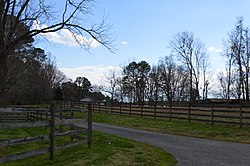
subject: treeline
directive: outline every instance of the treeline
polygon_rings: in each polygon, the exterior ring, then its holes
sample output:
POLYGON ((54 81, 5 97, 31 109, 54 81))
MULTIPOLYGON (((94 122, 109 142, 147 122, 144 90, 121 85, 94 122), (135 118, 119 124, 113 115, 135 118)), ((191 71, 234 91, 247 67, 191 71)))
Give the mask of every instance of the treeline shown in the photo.
POLYGON ((109 85, 103 88, 106 92, 110 93, 111 100, 116 100, 124 102, 142 103, 145 102, 158 102, 167 101, 169 104, 181 102, 189 102, 190 104, 198 101, 207 99, 208 95, 210 81, 209 76, 209 58, 204 44, 190 32, 184 32, 180 33, 177 33, 170 42, 171 54, 160 59, 157 65, 152 66, 145 61, 136 62, 132 62, 123 67, 123 71, 119 74, 114 71, 110 73, 110 74, 107 78, 109 85))
POLYGON ((67 78, 57 67, 55 62, 49 54, 46 54, 45 50, 36 47, 32 44, 33 40, 30 40, 25 43, 19 46, 8 60, 8 72, 4 80, 5 81, 1 80, 1 88, 5 90, 0 95, 0 104, 38 104, 54 100, 80 100, 88 97, 95 100, 100 101, 106 98, 99 92, 92 91, 92 87, 91 83, 87 78, 83 77, 77 77, 75 81, 67 78))
POLYGON ((98 90, 94 89, 95 85, 94 87, 89 80, 85 77, 77 77, 75 81, 69 80, 61 83, 60 86, 57 86, 54 92, 54 100, 78 100, 91 101, 93 100, 98 101, 102 101, 106 99, 108 99, 98 90))
POLYGON ((53 99, 54 95, 54 90, 59 86, 61 86, 61 83, 66 80, 66 76, 62 72, 58 70, 54 61, 51 56, 47 55, 43 49, 34 47, 32 44, 26 44, 16 50, 16 51, 8 60, 8 72, 5 81, 4 88, 5 90, 3 94, 1 94, 0 99, 1 103, 8 104, 24 104, 39 103, 42 101, 49 101, 53 99))
MULTIPOLYGON (((119 74, 114 71, 108 77, 107 75, 109 84, 103 87, 104 91, 109 93, 113 101, 117 100, 117 101, 137 103, 151 102, 155 102, 168 101, 170 104, 172 101, 177 102, 185 102, 190 100, 190 84, 189 72, 181 65, 177 65, 174 60, 172 56, 166 56, 165 58, 161 59, 157 65, 151 66, 145 61, 136 62, 132 62, 128 65, 123 68, 122 74, 119 74)), ((197 98, 199 97, 199 93, 192 89, 192 97, 197 98)))
POLYGON ((8 62, 9 69, 8 72, 8 81, 5 88, 5 93, 2 94, 0 98, 0 104, 38 104, 54 100, 80 100, 84 98, 88 98, 98 100, 96 101, 101 101, 105 99, 105 97, 102 93, 93 91, 91 82, 85 77, 77 77, 75 81, 69 79, 57 68, 56 63, 52 60, 50 55, 47 55, 43 49, 35 47, 29 44, 25 46, 25 48, 20 49, 17 55, 13 55, 8 62))
POLYGON ((207 98, 212 96, 218 98, 230 99, 241 99, 245 102, 249 102, 249 62, 250 54, 249 33, 248 28, 244 27, 242 18, 239 18, 233 30, 229 33, 228 38, 225 42, 225 47, 221 55, 225 57, 226 62, 225 70, 219 73, 216 80, 213 79, 213 75, 211 71, 209 55, 204 44, 200 39, 195 37, 193 33, 187 32, 177 33, 169 43, 169 49, 171 50, 171 54, 160 59, 158 64, 152 66, 145 61, 133 62, 123 67, 123 70, 120 74, 115 71, 111 72, 107 77, 108 85, 103 87, 104 91, 109 93, 112 100, 124 101, 137 103, 144 102, 167 101, 170 105, 173 102, 185 102, 191 104, 206 100, 207 98))
POLYGON ((0 104, 37 104, 53 100, 78 100, 85 96, 82 93, 91 95, 97 98, 101 96, 102 97, 100 93, 96 94, 90 92, 91 83, 85 78, 84 82, 87 82, 87 87, 82 89, 82 81, 80 77, 75 81, 68 79, 57 67, 55 62, 52 57, 48 54, 43 49, 35 47, 34 42, 34 36, 25 34, 22 34, 30 31, 29 27, 23 21, 16 20, 16 16, 6 15, 11 18, 6 21, 4 25, 5 28, 4 35, 0 37, 0 41, 4 44, 0 44, 0 104), (7 37, 8 35, 14 35, 17 41, 11 43, 7 37), (15 24, 11 21, 16 21, 17 27, 9 27, 10 25, 15 24), (11 28, 16 29, 11 32, 11 28), (6 42, 10 42, 9 46, 6 42))
POLYGON ((44 50, 32 46, 33 38, 28 38, 13 51, 7 62, 8 72, 6 76, 0 83, 1 92, 0 97, 0 103, 15 104, 19 104, 40 103, 44 101, 57 100, 80 100, 87 97, 93 99, 102 100, 106 98, 100 92, 108 93, 110 97, 111 101, 117 100, 117 101, 138 103, 147 102, 156 102, 181 103, 185 102, 191 104, 203 101, 212 96, 227 99, 242 99, 245 103, 249 102, 249 63, 250 55, 249 32, 248 28, 244 26, 242 18, 239 18, 233 29, 228 35, 223 52, 220 54, 225 57, 226 63, 225 70, 220 72, 215 81, 211 71, 209 55, 207 51, 204 43, 191 32, 182 32, 175 35, 169 43, 170 54, 159 60, 158 64, 151 66, 147 61, 132 62, 123 67, 121 74, 113 70, 107 77, 108 84, 101 86, 101 88, 93 87, 87 78, 83 77, 79 77, 74 81, 67 79, 65 75, 57 69, 55 63, 50 56, 46 54, 44 50))
POLYGON ((92 7, 91 1, 75 1, 67 0, 60 4, 61 9, 55 9, 53 4, 44 0, 35 1, 35 0, 20 1, 11 0, 0 1, 0 104, 3 103, 38 103, 41 101, 53 99, 54 95, 53 91, 60 86, 63 75, 56 67, 50 57, 46 55, 43 50, 34 47, 33 42, 41 37, 47 39, 46 34, 58 32, 61 30, 65 30, 70 33, 75 41, 83 48, 88 49, 94 42, 102 45, 112 52, 113 48, 113 40, 109 31, 111 26, 107 22, 106 18, 103 18, 99 23, 90 21, 89 15, 92 7), (91 24, 85 24, 87 19, 91 24))

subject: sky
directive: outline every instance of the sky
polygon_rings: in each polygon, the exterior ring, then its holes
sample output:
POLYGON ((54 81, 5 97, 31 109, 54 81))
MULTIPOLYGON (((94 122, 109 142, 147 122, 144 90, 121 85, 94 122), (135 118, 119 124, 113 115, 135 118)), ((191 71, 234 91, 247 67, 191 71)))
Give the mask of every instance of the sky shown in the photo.
POLYGON ((87 17, 90 22, 98 22, 105 16, 110 24, 112 24, 110 31, 114 39, 115 51, 113 53, 98 43, 86 36, 87 42, 92 43, 89 51, 84 50, 75 43, 68 32, 63 30, 53 34, 47 34, 47 39, 51 42, 40 42, 36 44, 47 52, 54 56, 58 67, 69 78, 73 80, 78 76, 89 78, 92 84, 103 84, 106 75, 108 75, 109 71, 118 70, 127 65, 132 61, 138 62, 145 59, 151 66, 158 63, 160 58, 170 54, 169 42, 173 39, 173 36, 179 32, 187 31, 192 33, 204 43, 210 56, 211 66, 214 76, 219 71, 225 68, 225 60, 221 55, 223 48, 223 40, 227 39, 229 32, 233 29, 238 17, 244 17, 244 26, 250 26, 250 1, 248 0, 162 0, 128 0, 124 1, 120 0, 96 0, 91 8, 91 15, 87 17))

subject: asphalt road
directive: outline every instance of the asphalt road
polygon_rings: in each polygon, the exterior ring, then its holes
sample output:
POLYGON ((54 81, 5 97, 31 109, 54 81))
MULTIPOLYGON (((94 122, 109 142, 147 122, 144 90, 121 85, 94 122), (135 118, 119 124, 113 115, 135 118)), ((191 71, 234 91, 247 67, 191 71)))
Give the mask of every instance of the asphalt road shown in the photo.
POLYGON ((222 141, 218 141, 203 139, 181 136, 172 135, 140 130, 128 128, 114 126, 100 123, 93 123, 93 129, 97 131, 105 132, 106 133, 121 136, 133 140, 154 145, 160 147, 170 153, 174 155, 178 161, 178 166, 250 166, 250 145, 246 144, 234 143, 222 141))

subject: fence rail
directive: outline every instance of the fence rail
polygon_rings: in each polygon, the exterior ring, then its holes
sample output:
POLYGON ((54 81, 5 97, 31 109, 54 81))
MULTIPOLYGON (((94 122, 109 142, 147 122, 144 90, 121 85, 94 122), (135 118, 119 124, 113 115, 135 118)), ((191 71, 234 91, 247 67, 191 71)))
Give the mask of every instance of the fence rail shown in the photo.
POLYGON ((92 112, 90 104, 82 103, 81 106, 79 102, 77 106, 77 104, 73 102, 55 102, 50 105, 50 108, 32 107, 20 107, 5 109, 1 111, 0 118, 0 129, 10 129, 26 127, 40 127, 42 126, 49 130, 49 135, 45 135, 31 136, 20 138, 4 140, 0 140, 0 147, 22 144, 40 141, 49 140, 49 146, 44 148, 13 154, 2 156, 0 158, 0 163, 20 159, 26 158, 50 152, 50 159, 53 160, 54 156, 55 150, 61 149, 65 149, 71 147, 87 142, 89 148, 92 142, 92 112), (56 137, 61 137, 63 136, 67 136, 71 137, 71 142, 56 145, 55 142, 56 137), (87 120, 82 119, 84 118, 79 119, 79 117, 76 118, 74 113, 85 111, 89 114, 87 120), (77 126, 73 123, 78 121, 87 123, 87 129, 80 126, 77 126), (86 132, 87 136, 87 141, 85 141, 85 136, 79 135, 86 132), (63 126, 69 128, 66 132, 62 130, 63 126), (54 128, 58 125, 59 131, 54 128), (8 123, 10 119, 12 123, 8 123))
POLYGON ((134 116, 157 118, 172 120, 176 119, 181 120, 185 120, 189 122, 196 121, 210 123, 213 125, 216 123, 226 124, 230 124, 239 125, 240 127, 245 126, 250 126, 250 108, 244 107, 239 106, 241 105, 234 105, 229 107, 228 105, 222 106, 223 105, 207 107, 203 106, 197 107, 172 106, 174 107, 163 106, 159 106, 156 104, 149 105, 126 103, 111 103, 99 102, 95 102, 92 107, 93 111, 98 112, 103 112, 107 113, 134 116))

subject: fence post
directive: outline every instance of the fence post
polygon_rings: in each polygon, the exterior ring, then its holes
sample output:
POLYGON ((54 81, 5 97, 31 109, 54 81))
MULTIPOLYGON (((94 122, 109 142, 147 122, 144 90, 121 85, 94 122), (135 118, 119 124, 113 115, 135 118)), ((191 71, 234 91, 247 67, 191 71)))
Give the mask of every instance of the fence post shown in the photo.
POLYGON ((106 108, 105 113, 107 113, 108 109, 108 101, 106 101, 106 108))
POLYGON ((129 115, 130 117, 131 115, 131 108, 132 110, 131 106, 132 108, 132 103, 130 101, 130 107, 129 112, 130 110, 129 115))
POLYGON ((88 106, 88 148, 91 148, 92 138, 92 110, 91 103, 89 103, 88 106))
POLYGON ((242 101, 240 99, 240 128, 242 128, 242 101))
POLYGON ((60 127, 59 131, 61 134, 62 130, 62 125, 61 124, 63 116, 62 113, 63 110, 61 105, 60 107, 60 111, 59 109, 60 113, 60 124, 59 128, 60 127))
POLYGON ((81 103, 81 107, 84 108, 85 105, 83 104, 86 102, 82 101, 81 103))
POLYGON ((95 109, 96 102, 92 100, 91 102, 90 100, 90 102, 92 106, 91 107, 92 111, 96 110, 95 109))
POLYGON ((142 101, 141 108, 141 117, 143 117, 143 109, 144 105, 142 101))
POLYGON ((51 103, 50 110, 51 117, 50 120, 50 160, 54 160, 55 146, 55 113, 54 115, 55 111, 55 107, 54 103, 51 103))
POLYGON ((169 111, 169 120, 172 121, 172 104, 170 104, 169 111))
POLYGON ((191 106, 189 104, 188 113, 188 118, 189 124, 191 121, 191 114, 190 116, 191 112, 191 106))
POLYGON ((42 106, 40 104, 38 109, 40 116, 41 119, 39 120, 43 120, 43 112, 41 112, 41 110, 42 106))
POLYGON ((212 123, 213 126, 214 124, 214 105, 212 105, 211 116, 212 120, 211 124, 212 123))
POLYGON ((36 112, 36 121, 40 120, 39 119, 39 115, 37 107, 35 108, 36 112))
MULTIPOLYGON (((73 107, 75 106, 73 104, 75 103, 71 104, 70 104, 71 118, 72 120, 74 117, 74 111, 73 113, 74 109, 73 107)), ((72 135, 71 137, 71 142, 75 141, 74 140, 74 137, 72 135)), ((73 128, 70 129, 73 130, 73 128)))
POLYGON ((29 122, 29 112, 27 112, 26 115, 26 121, 29 122))
POLYGON ((111 99, 111 107, 110 105, 111 110, 111 114, 113 114, 113 99, 111 99))
POLYGON ((156 114, 157 104, 155 100, 154 107, 154 119, 156 119, 156 114))
POLYGON ((32 122, 33 121, 32 116, 32 112, 29 112, 29 121, 32 122))
MULTIPOLYGON (((48 121, 48 111, 46 109, 45 116, 46 121, 48 121)), ((48 126, 46 124, 45 128, 47 131, 48 126)))
POLYGON ((120 112, 120 116, 122 112, 121 113, 122 102, 120 102, 120 110, 119 108, 120 112))

